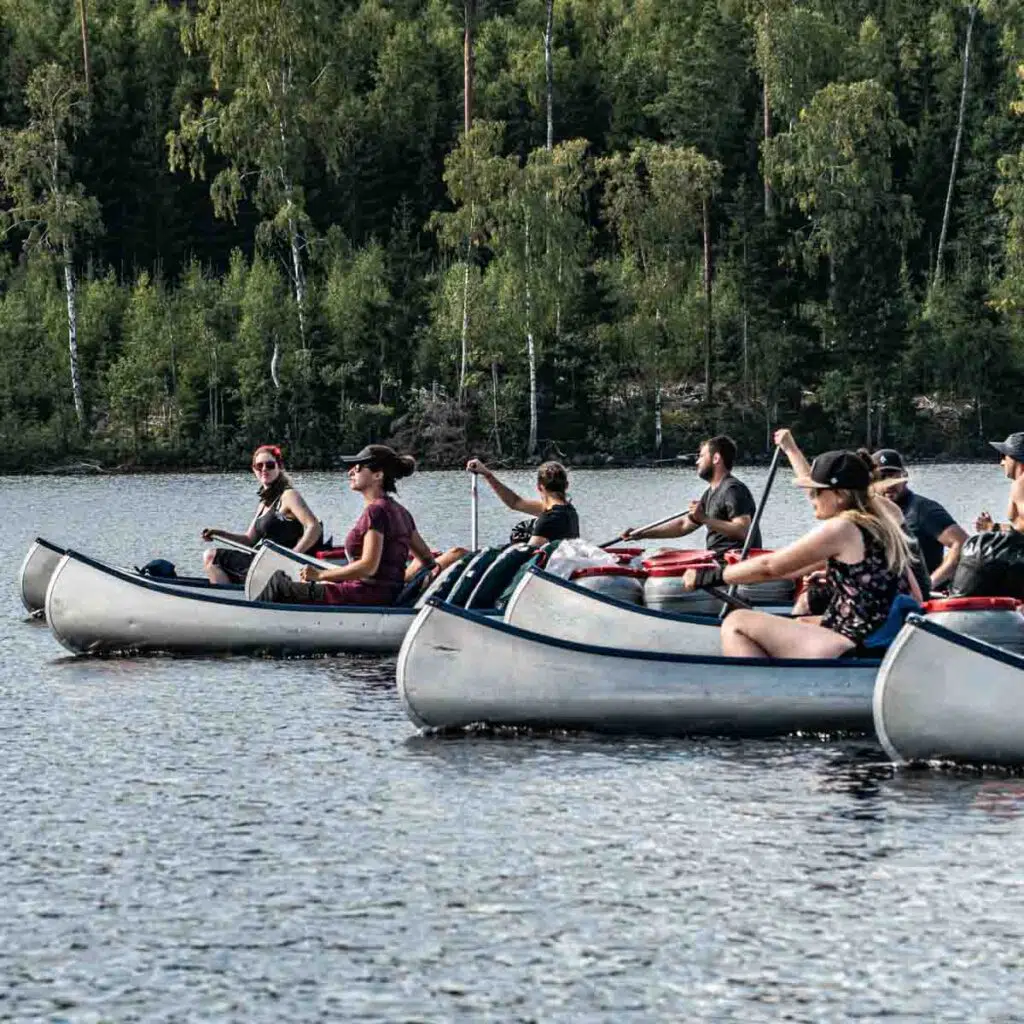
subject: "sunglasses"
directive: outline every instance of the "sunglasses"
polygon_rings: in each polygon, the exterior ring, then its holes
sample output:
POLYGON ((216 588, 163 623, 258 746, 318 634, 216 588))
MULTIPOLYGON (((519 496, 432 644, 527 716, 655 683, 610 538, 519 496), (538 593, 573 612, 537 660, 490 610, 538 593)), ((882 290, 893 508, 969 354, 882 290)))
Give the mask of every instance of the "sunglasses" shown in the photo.
POLYGON ((275 469, 278 465, 275 460, 268 460, 266 461, 253 463, 253 467, 256 472, 259 472, 265 470, 269 471, 275 469))

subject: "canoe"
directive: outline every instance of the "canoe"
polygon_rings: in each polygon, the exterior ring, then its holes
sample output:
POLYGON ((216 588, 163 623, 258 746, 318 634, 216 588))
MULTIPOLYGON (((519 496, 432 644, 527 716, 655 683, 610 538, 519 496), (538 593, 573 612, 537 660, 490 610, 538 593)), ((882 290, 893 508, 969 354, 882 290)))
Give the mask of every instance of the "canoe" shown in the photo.
POLYGON ((447 729, 475 724, 665 735, 719 735, 764 736, 798 732, 871 731, 871 700, 878 660, 729 659, 716 655, 660 653, 582 644, 527 631, 497 619, 431 599, 418 615, 403 643, 397 663, 397 688, 409 718, 420 728, 447 729))
POLYGON ((176 588, 104 564, 70 550, 60 559, 46 594, 46 616, 55 638, 73 653, 145 652, 310 654, 349 651, 394 653, 415 616, 413 608, 273 604, 248 602, 240 595, 213 594, 199 589, 176 588))
MULTIPOLYGON (((563 640, 622 649, 698 655, 717 655, 721 653, 719 616, 659 610, 621 600, 589 589, 536 568, 530 568, 516 588, 505 607, 504 619, 510 625, 563 640)), ((789 613, 790 605, 764 605, 760 610, 789 613)))
POLYGON ((1024 764, 1024 656, 956 632, 921 616, 911 616, 885 657, 875 685, 873 707, 875 730, 883 747, 894 762, 941 761, 1011 766, 1024 764))
POLYGON ((52 544, 43 538, 37 537, 30 546, 22 562, 19 573, 19 590, 22 602, 28 613, 34 617, 43 615, 47 587, 55 569, 65 553, 64 549, 52 544))
POLYGON ((323 568, 336 564, 283 547, 271 541, 263 541, 258 547, 248 570, 244 585, 244 592, 246 599, 252 601, 260 594, 275 571, 283 570, 293 579, 298 580, 301 568, 306 565, 312 565, 323 568))
MULTIPOLYGON (((46 592, 51 578, 66 550, 38 536, 28 550, 22 564, 19 576, 19 585, 23 604, 32 616, 37 617, 44 615, 46 592)), ((242 595, 243 586, 235 584, 212 584, 204 577, 187 577, 149 577, 155 584, 175 589, 198 590, 211 593, 238 597, 242 595)), ((141 577, 137 570, 121 568, 122 572, 141 577)))

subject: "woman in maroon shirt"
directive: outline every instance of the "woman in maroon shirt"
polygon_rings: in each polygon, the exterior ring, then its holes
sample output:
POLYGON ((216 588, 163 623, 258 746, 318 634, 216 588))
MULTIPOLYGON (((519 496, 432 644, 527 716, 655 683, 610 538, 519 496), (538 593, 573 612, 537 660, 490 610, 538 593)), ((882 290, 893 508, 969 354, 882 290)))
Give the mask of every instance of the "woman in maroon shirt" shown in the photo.
POLYGON ((326 568, 309 565, 302 568, 299 581, 293 581, 283 572, 274 573, 257 600, 285 603, 306 603, 380 605, 392 605, 403 588, 409 551, 421 566, 433 565, 433 559, 429 548, 420 536, 410 513, 392 497, 398 480, 414 473, 415 461, 411 456, 401 456, 388 446, 374 444, 366 447, 356 455, 342 461, 348 465, 349 488, 362 495, 365 507, 344 541, 348 564, 326 568))

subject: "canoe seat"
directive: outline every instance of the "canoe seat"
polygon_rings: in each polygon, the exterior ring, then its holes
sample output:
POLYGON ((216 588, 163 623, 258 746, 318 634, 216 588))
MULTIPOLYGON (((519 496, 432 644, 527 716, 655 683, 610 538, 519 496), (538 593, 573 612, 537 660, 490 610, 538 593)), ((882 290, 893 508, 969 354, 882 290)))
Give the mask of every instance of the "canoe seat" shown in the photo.
POLYGON ((473 556, 473 552, 467 552, 456 561, 441 571, 438 575, 426 588, 415 602, 413 606, 420 608, 430 599, 435 597, 441 600, 445 600, 453 587, 466 568, 473 556))
POLYGON ((533 568, 544 568, 550 556, 558 546, 559 541, 552 541, 547 544, 534 550, 534 554, 520 565, 501 593, 494 601, 494 608, 500 612, 504 612, 512 595, 525 575, 533 568))
POLYGON ((534 558, 537 550, 524 542, 507 546, 489 567, 483 571, 465 604, 466 609, 486 610, 494 608, 509 583, 523 564, 534 558))
POLYGON ((463 608, 475 588, 485 570, 498 558, 502 551, 501 547, 489 547, 476 552, 473 556, 446 599, 448 603, 463 608))

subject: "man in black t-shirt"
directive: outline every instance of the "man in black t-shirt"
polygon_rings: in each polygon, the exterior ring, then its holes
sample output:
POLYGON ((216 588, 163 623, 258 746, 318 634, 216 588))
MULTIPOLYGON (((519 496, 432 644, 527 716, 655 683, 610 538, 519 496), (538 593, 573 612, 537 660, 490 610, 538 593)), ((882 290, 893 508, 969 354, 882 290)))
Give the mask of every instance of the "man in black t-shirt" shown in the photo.
POLYGON ((905 464, 899 452, 892 449, 879 449, 871 457, 880 479, 893 481, 885 490, 885 494, 899 506, 903 513, 905 528, 916 540, 923 561, 928 572, 933 591, 953 577, 960 557, 961 548, 968 536, 946 509, 938 502, 915 493, 907 485, 907 474, 905 464))
MULTIPOLYGON (((756 510, 756 503, 749 489, 732 474, 736 453, 736 445, 730 438, 721 435, 708 439, 701 446, 696 465, 698 475, 709 484, 699 499, 691 502, 687 513, 661 526, 644 531, 625 530, 622 539, 673 538, 686 536, 704 526, 707 530, 706 549, 722 554, 729 550, 742 548, 756 510)), ((755 529, 750 548, 760 548, 762 544, 760 529, 755 529)))

